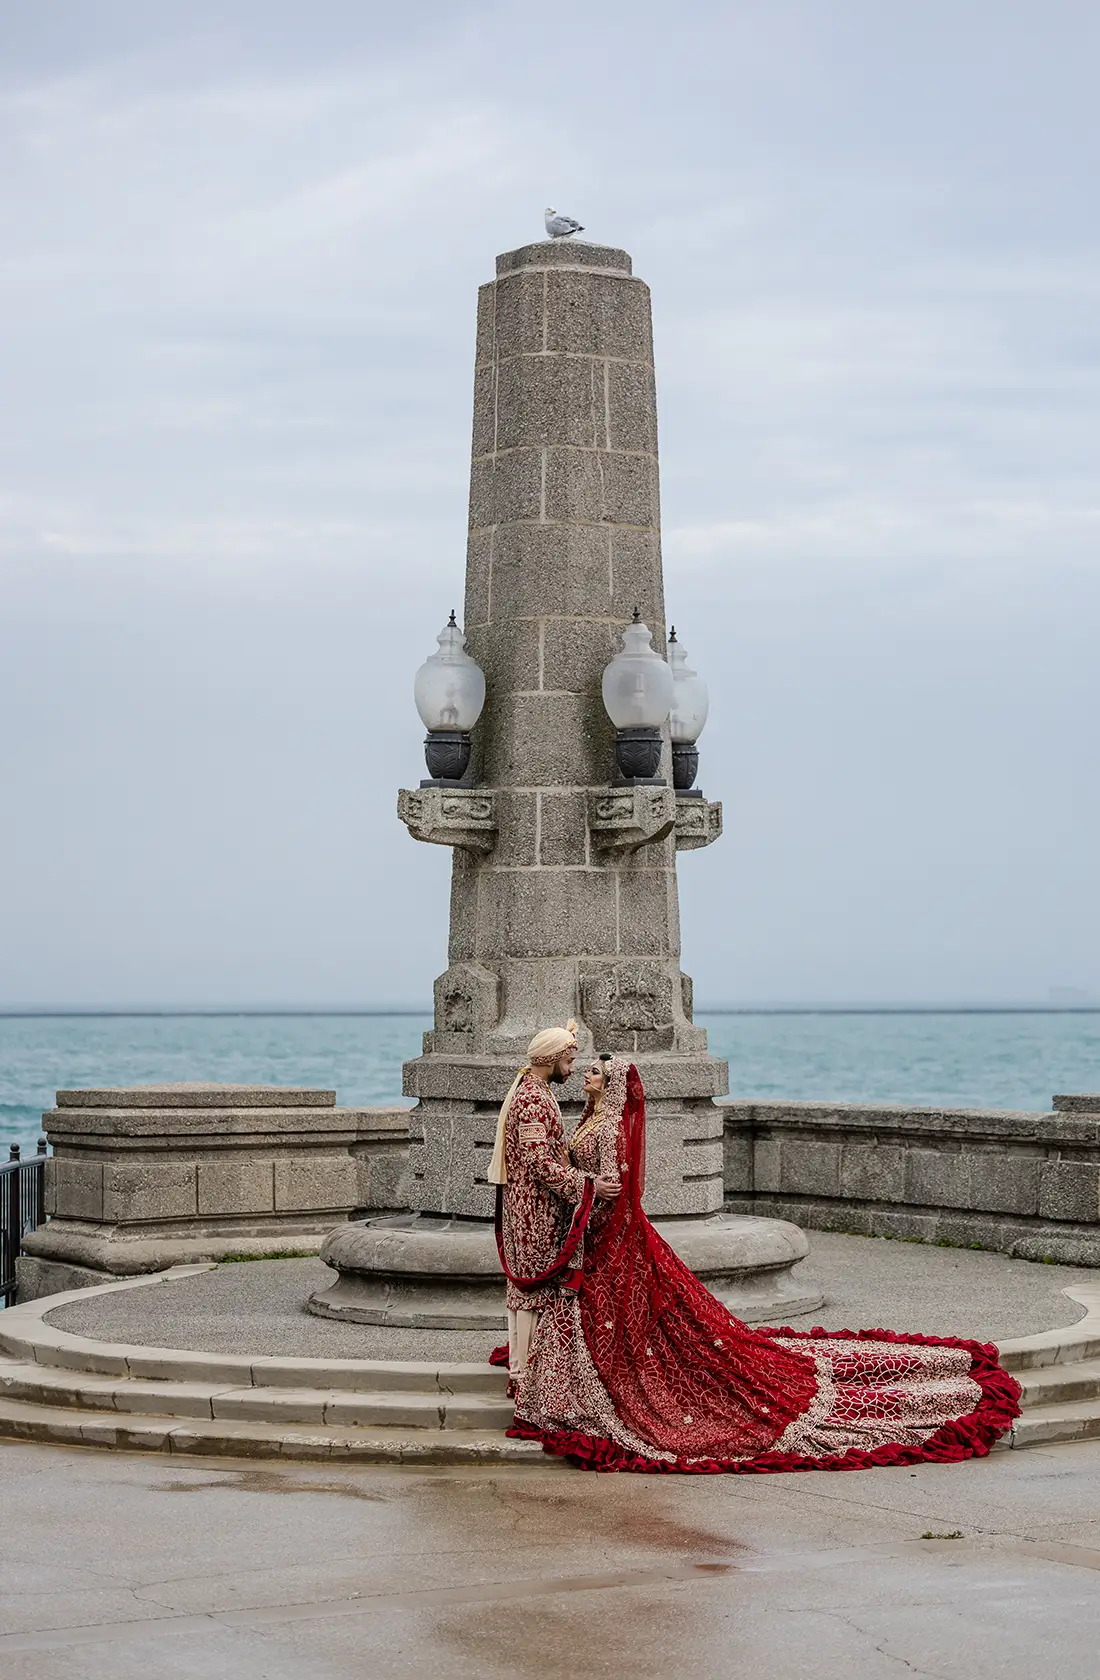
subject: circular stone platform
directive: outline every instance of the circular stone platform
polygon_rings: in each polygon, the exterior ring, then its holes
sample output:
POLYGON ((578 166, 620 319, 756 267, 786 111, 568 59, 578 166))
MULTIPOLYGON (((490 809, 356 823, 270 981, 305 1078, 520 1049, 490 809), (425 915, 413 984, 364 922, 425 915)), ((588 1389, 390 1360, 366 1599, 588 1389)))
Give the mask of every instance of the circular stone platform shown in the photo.
MULTIPOLYGON (((339 1274, 335 1282, 310 1296, 308 1308, 317 1315, 371 1325, 448 1330, 506 1330, 500 1263, 492 1227, 484 1223, 405 1214, 352 1223, 333 1230, 321 1248, 321 1260, 339 1274)), ((692 1272, 739 1317, 750 1323, 774 1322, 814 1310, 824 1301, 821 1289, 811 1278, 793 1279, 792 1270, 810 1252, 805 1232, 785 1221, 718 1213, 710 1216, 655 1221, 658 1230, 692 1272)))
MULTIPOLYGON (((109 1342, 264 1357, 470 1361, 483 1360, 500 1336, 490 1331, 415 1331, 326 1320, 304 1311, 308 1298, 332 1281, 332 1274, 316 1259, 230 1263, 159 1286, 91 1294, 47 1311, 47 1321, 56 1328, 109 1342)), ((807 1321, 830 1328, 887 1327, 930 1334, 967 1336, 996 1342, 1070 1325, 1080 1319, 1084 1310, 1061 1292, 1070 1286, 1097 1281, 1096 1271, 1026 1262, 995 1253, 973 1252, 813 1231, 811 1265, 825 1292, 825 1305, 807 1321)))

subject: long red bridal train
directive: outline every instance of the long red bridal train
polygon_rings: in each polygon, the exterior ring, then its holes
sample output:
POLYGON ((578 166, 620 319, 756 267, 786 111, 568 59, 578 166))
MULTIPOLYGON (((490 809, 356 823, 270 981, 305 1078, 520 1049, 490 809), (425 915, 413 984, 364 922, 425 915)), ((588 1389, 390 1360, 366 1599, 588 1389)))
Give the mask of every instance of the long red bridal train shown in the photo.
POLYGON ((857 1469, 924 1462, 952 1462, 985 1454, 1019 1414, 1019 1385, 1000 1365, 996 1347, 968 1340, 871 1330, 841 1331, 748 1328, 704 1287, 657 1232, 643 1213, 645 1097, 636 1068, 617 1057, 611 1064, 599 1126, 577 1134, 576 1161, 586 1172, 618 1170, 624 1189, 615 1204, 597 1203, 588 1220, 579 1289, 563 1289, 542 1313, 509 1435, 541 1441, 545 1450, 594 1471, 730 1473, 857 1469))

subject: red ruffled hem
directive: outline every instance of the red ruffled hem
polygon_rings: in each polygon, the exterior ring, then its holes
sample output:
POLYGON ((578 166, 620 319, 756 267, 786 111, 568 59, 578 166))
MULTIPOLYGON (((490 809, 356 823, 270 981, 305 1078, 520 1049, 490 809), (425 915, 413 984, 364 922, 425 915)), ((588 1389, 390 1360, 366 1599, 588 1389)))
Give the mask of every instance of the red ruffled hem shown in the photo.
POLYGON ((509 1344, 506 1343, 493 1349, 489 1356, 488 1362, 490 1366, 507 1368, 509 1364, 509 1344))
POLYGON ((822 1470, 839 1471, 910 1465, 922 1462, 951 1463, 987 1455, 994 1442, 1008 1431, 1020 1411, 1020 1385, 1000 1366, 997 1347, 963 1339, 896 1333, 888 1330, 830 1331, 818 1328, 807 1331, 782 1328, 757 1333, 809 1340, 837 1339, 864 1340, 966 1349, 972 1357, 969 1375, 982 1390, 974 1411, 944 1424, 919 1445, 887 1444, 871 1451, 852 1449, 840 1455, 815 1457, 772 1450, 748 1459, 653 1459, 631 1452, 613 1441, 572 1431, 544 1431, 518 1420, 507 1432, 510 1437, 540 1441, 546 1453, 563 1457, 583 1469, 600 1472, 735 1474, 822 1470))

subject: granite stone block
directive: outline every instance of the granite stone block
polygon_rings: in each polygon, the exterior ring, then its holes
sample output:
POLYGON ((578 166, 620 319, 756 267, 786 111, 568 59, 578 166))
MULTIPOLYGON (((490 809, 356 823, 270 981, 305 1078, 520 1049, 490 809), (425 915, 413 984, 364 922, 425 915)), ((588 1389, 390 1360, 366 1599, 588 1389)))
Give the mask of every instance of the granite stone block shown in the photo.
POLYGON ((543 451, 536 449, 519 449, 472 462, 469 524, 474 529, 519 520, 537 520, 541 517, 543 488, 543 451))
MULTIPOLYGON (((496 530, 492 550, 492 612, 494 619, 508 620, 517 616, 538 617, 548 613, 586 617, 606 616, 611 611, 611 532, 600 525, 536 524, 519 523, 496 530)), ((631 614, 627 610, 623 620, 628 622, 631 614)))
POLYGON ((539 353, 543 350, 545 278, 544 274, 533 272, 502 278, 490 289, 494 297, 495 323, 491 354, 501 361, 515 356, 539 353))
POLYGON ((496 400, 496 449, 502 450, 551 444, 593 449, 606 443, 603 365, 580 358, 538 355, 513 358, 498 364, 496 400))
POLYGON ((664 633, 665 613, 661 571, 660 540, 656 529, 642 530, 612 528, 610 539, 611 614, 628 624, 636 606, 653 634, 653 646, 664 656, 665 652, 664 633))
POLYGON ((642 452, 657 456, 657 423, 654 375, 651 367, 635 363, 611 362, 607 364, 607 397, 609 421, 606 445, 609 449, 642 452))
POLYGON ((487 870, 481 881, 480 954, 484 957, 507 955, 530 957, 549 956, 580 956, 605 952, 614 945, 614 906, 609 900, 598 870, 544 869, 536 872, 487 870))
POLYGON ((753 1184, 758 1193, 779 1194, 784 1187, 782 1159, 782 1143, 780 1139, 769 1137, 756 1137, 753 1143, 753 1184))
POLYGON ((587 864, 587 822, 585 796, 583 792, 565 792, 543 791, 538 797, 540 804, 538 861, 545 866, 587 864))
POLYGON ((196 1164, 192 1161, 181 1160, 162 1164, 108 1161, 103 1169, 103 1220, 110 1222, 149 1221, 186 1218, 197 1214, 196 1164))
POLYGON ((278 1157, 274 1164, 274 1198, 276 1212, 294 1212, 311 1211, 345 1214, 357 1203, 357 1174, 355 1164, 350 1154, 338 1157, 311 1154, 294 1157, 278 1157))
POLYGON ((475 363, 475 369, 492 361, 494 355, 497 288, 493 281, 479 287, 477 305, 475 363))
POLYGON ((540 619, 533 617, 511 617, 506 621, 496 619, 467 633, 466 651, 481 665, 486 677, 487 689, 486 707, 490 714, 499 697, 505 693, 537 691, 541 685, 540 679, 542 660, 540 619))
POLYGON ((486 723, 484 755, 486 778, 496 788, 589 786, 596 780, 595 755, 605 744, 610 728, 605 717, 601 725, 596 702, 592 697, 568 694, 503 695, 486 723))
POLYGON ((820 1141, 795 1134, 784 1138, 782 1146, 782 1190, 787 1193, 824 1196, 836 1196, 839 1192, 839 1173, 840 1145, 832 1141, 820 1141))
POLYGON ((1092 1161, 1059 1160, 1044 1160, 1041 1165, 1038 1204, 1038 1213, 1042 1218, 1088 1222, 1100 1221, 1100 1164, 1092 1161))
MULTIPOLYGON (((551 447, 546 452, 545 512, 548 520, 610 523, 638 527, 654 528, 660 518, 656 460, 653 456, 620 454, 603 451, 551 447)), ((525 517, 520 513, 500 517, 525 517)))
POLYGON ((55 1156, 46 1159, 46 1184, 47 1210, 50 1215, 76 1220, 101 1220, 103 1216, 103 1168, 101 1163, 62 1159, 55 1156))
POLYGON ((269 1160, 246 1161, 220 1160, 199 1162, 197 1166, 197 1210, 199 1215, 210 1214, 232 1215, 273 1211, 274 1205, 273 1163, 269 1160))
POLYGON ((538 829, 538 794, 534 791, 517 791, 502 788, 497 794, 498 840, 493 862, 498 866, 534 867, 539 860, 536 845, 538 829))
POLYGON ((653 357, 649 288, 637 280, 572 272, 547 275, 546 294, 545 340, 547 350, 587 356, 614 358, 652 365, 653 357))
POLYGON ((476 458, 488 456, 494 451, 496 444, 497 373, 492 364, 478 367, 475 372, 472 431, 472 455, 476 458))
POLYGON ((620 640, 614 626, 601 619, 548 617, 543 622, 541 672, 541 685, 545 690, 584 693, 601 703, 602 671, 620 649, 620 640))
POLYGON ((906 1151, 906 1170, 905 1199, 910 1203, 928 1207, 963 1208, 972 1206, 971 1157, 961 1151, 945 1152, 934 1149, 917 1148, 906 1151))
MULTIPOLYGON (((477 863, 469 853, 456 848, 452 861, 450 930, 448 949, 449 961, 453 963, 474 958, 476 942, 476 893, 477 863)), ((501 791, 496 795, 498 812, 502 809, 507 796, 501 791)))
POLYGON ((625 869, 618 871, 618 951, 624 956, 667 956, 676 943, 669 925, 670 896, 668 874, 663 870, 639 871, 625 869))
POLYGON ((1038 1212, 1041 1159, 1035 1155, 986 1151, 974 1151, 969 1156, 970 1207, 989 1212, 1031 1216, 1038 1212))
POLYGON ((845 1142, 842 1146, 839 1173, 839 1193, 846 1198, 893 1202, 905 1201, 905 1149, 871 1143, 845 1142))
POLYGON ((467 634, 474 628, 487 622, 489 617, 493 546, 495 533, 492 526, 484 529, 470 530, 467 539, 466 581, 463 614, 463 624, 467 634))

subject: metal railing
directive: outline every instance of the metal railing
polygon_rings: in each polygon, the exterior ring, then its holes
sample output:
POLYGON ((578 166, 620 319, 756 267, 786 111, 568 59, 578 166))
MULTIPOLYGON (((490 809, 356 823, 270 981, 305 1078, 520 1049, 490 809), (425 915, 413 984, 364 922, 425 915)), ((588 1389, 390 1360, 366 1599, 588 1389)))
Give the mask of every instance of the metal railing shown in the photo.
POLYGON ((24 1236, 45 1221, 45 1164, 47 1156, 46 1138, 39 1138, 35 1157, 21 1160, 19 1144, 10 1144, 10 1161, 0 1164, 0 1307, 13 1304, 16 1287, 16 1262, 24 1236))

